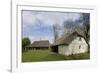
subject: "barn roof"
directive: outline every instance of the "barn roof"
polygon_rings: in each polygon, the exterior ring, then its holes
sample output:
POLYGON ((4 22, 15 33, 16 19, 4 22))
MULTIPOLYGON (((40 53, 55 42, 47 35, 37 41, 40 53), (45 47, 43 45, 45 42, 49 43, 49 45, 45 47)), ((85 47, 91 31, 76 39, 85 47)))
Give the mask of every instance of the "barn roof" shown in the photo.
POLYGON ((75 31, 76 32, 71 32, 73 33, 63 35, 62 37, 57 40, 56 41, 53 45, 52 43, 52 46, 58 45, 67 44, 67 45, 71 43, 75 38, 79 36, 83 37, 83 36, 79 34, 79 33, 75 31))
POLYGON ((49 47, 49 40, 41 40, 39 41, 35 41, 31 44, 25 47, 49 47))

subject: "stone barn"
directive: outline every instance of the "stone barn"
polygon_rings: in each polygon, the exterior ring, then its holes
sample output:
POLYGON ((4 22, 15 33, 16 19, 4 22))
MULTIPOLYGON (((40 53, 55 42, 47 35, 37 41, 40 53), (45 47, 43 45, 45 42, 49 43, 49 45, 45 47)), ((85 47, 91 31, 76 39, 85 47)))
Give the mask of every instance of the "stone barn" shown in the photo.
POLYGON ((82 36, 76 32, 74 32, 68 35, 66 35, 66 34, 59 39, 57 40, 56 41, 52 46, 51 44, 51 49, 52 47, 51 51, 54 52, 59 53, 57 54, 68 55, 77 54, 87 52, 88 50, 88 46, 86 42, 83 37, 84 36, 82 36))
POLYGON ((27 46, 26 47, 27 50, 44 50, 49 49, 50 44, 49 46, 49 40, 41 40, 39 41, 35 41, 31 44, 27 46))

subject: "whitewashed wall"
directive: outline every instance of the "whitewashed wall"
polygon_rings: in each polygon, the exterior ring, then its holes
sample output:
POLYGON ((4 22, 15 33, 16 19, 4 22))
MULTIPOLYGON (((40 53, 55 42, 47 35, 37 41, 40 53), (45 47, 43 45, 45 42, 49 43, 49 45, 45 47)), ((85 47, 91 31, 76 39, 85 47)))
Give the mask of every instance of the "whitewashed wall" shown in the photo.
POLYGON ((74 54, 83 53, 88 51, 88 46, 83 38, 80 39, 80 37, 78 37, 72 41, 68 46, 66 45, 62 45, 58 46, 58 50, 59 54, 68 55, 74 54))
POLYGON ((66 45, 60 45, 58 48, 58 50, 59 54, 68 55, 69 55, 73 52, 70 51, 73 49, 68 49, 70 48, 66 45))

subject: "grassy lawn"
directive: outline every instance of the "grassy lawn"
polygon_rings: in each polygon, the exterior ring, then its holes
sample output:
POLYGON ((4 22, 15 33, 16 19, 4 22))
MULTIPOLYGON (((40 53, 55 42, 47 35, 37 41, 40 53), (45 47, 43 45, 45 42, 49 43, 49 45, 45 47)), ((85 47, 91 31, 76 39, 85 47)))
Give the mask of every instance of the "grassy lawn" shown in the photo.
POLYGON ((54 61, 67 60, 78 60, 85 59, 89 59, 90 56, 89 53, 86 53, 74 55, 66 56, 54 53, 53 53, 48 50, 30 50, 26 52, 23 52, 22 55, 22 62, 33 62, 46 61, 54 61))

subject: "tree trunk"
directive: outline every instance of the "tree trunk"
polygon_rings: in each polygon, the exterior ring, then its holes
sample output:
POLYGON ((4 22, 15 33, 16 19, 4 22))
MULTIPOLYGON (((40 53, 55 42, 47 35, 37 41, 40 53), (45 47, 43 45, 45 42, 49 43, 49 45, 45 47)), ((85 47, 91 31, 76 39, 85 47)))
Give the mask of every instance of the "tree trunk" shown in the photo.
POLYGON ((90 45, 87 40, 86 42, 88 46, 88 54, 90 51, 90 45))
POLYGON ((90 51, 90 45, 88 41, 85 37, 83 37, 86 42, 88 46, 88 54, 90 51))

